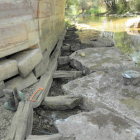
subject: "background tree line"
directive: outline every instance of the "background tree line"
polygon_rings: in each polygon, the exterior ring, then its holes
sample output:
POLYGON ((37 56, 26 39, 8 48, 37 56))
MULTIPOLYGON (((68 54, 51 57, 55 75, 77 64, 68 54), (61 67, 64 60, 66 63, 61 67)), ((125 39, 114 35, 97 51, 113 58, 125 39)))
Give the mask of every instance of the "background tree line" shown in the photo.
POLYGON ((70 12, 71 14, 71 12, 76 15, 81 13, 90 14, 96 14, 94 15, 101 13, 107 12, 112 13, 122 14, 127 12, 140 11, 140 0, 67 0, 66 5, 66 13, 68 16, 70 12))

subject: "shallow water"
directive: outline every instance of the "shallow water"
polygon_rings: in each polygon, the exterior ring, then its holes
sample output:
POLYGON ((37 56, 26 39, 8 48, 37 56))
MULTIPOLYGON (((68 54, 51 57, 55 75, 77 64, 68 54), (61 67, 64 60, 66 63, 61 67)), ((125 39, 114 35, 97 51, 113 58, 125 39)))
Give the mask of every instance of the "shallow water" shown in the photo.
POLYGON ((115 17, 90 17, 82 18, 82 17, 78 19, 78 23, 76 24, 80 31, 79 30, 80 36, 80 38, 86 38, 95 37, 95 38, 99 36, 103 37, 107 37, 113 39, 115 46, 121 48, 122 51, 131 56, 131 57, 134 61, 139 62, 140 60, 140 28, 135 29, 133 28, 130 29, 126 28, 125 27, 125 22, 129 19, 134 19, 129 17, 125 18, 115 17))

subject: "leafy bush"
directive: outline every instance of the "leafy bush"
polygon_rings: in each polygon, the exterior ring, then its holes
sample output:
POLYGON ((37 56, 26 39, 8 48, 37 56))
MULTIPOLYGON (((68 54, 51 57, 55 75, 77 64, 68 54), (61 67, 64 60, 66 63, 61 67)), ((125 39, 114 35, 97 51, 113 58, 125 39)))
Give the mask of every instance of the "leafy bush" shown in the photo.
POLYGON ((97 8, 92 8, 88 10, 85 12, 86 14, 97 15, 97 14, 106 12, 106 10, 102 8, 96 7, 97 8))
POLYGON ((140 11, 140 0, 134 0, 134 1, 133 5, 134 3, 133 9, 136 11, 140 11))

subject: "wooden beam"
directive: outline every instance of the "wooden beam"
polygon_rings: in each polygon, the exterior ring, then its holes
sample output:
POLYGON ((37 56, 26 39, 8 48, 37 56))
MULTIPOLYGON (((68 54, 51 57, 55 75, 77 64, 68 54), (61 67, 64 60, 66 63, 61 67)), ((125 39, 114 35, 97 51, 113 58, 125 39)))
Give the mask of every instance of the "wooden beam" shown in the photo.
POLYGON ((27 136, 29 137, 25 140, 62 140, 63 138, 64 137, 60 134, 55 134, 53 135, 33 135, 27 136))
POLYGON ((69 46, 65 45, 67 46, 62 46, 62 51, 71 51, 71 46, 69 46))
POLYGON ((38 91, 36 95, 34 96, 34 100, 36 100, 36 102, 32 102, 33 108, 38 108, 36 107, 40 106, 41 102, 43 101, 44 97, 48 95, 49 91, 50 88, 53 81, 53 74, 55 70, 56 70, 58 65, 57 60, 60 55, 61 49, 61 48, 63 44, 64 37, 66 33, 66 31, 64 31, 62 36, 59 39, 57 46, 50 59, 51 59, 51 60, 49 64, 48 68, 45 74, 41 76, 41 78, 34 91, 35 92, 39 87, 43 87, 45 89, 42 91, 38 91))
POLYGON ((75 78, 83 76, 82 75, 82 71, 56 71, 55 73, 54 71, 53 78, 75 78))
POLYGON ((58 67, 61 67, 69 64, 70 62, 70 57, 69 56, 66 56, 62 57, 58 57, 58 67))
POLYGON ((12 123, 9 130, 8 134, 5 140, 25 140, 26 136, 29 136, 30 135, 32 131, 33 119, 33 109, 31 104, 30 101, 26 101, 24 102, 20 102, 17 110, 13 118, 12 123))
POLYGON ((48 93, 52 83, 53 79, 53 74, 54 72, 57 68, 57 60, 60 55, 61 49, 63 42, 64 37, 66 33, 66 30, 64 30, 63 34, 60 38, 56 48, 53 54, 50 59, 51 59, 51 62, 50 62, 47 70, 45 74, 41 77, 40 81, 37 86, 36 85, 35 92, 39 87, 43 87, 45 89, 42 91, 40 91, 34 96, 35 102, 30 101, 20 102, 18 107, 17 111, 14 116, 8 133, 5 140, 24 140, 30 135, 31 135, 33 124, 33 108, 39 107, 44 98, 48 93))
POLYGON ((17 110, 13 118, 10 128, 6 137, 5 140, 14 140, 15 136, 15 135, 19 121, 19 119, 23 110, 25 103, 24 102, 20 102, 17 110))
POLYGON ((33 113, 33 109, 31 104, 30 101, 26 101, 24 107, 23 112, 22 112, 20 117, 18 121, 17 119, 18 123, 17 129, 15 135, 15 139, 13 140, 25 140, 25 139, 28 133, 29 136, 31 133, 30 134, 28 130, 31 130, 33 124, 32 123, 29 127, 28 123, 31 119, 32 120, 34 119, 30 117, 31 115, 29 114, 33 113))

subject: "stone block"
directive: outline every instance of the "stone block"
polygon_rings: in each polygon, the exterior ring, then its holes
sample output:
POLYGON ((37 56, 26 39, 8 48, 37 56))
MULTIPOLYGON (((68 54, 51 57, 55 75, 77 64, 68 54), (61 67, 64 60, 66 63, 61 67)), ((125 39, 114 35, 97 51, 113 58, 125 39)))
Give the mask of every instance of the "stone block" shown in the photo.
POLYGON ((69 95, 64 95, 66 96, 60 96, 50 97, 46 97, 42 103, 43 108, 48 109, 57 110, 61 110, 72 109, 78 106, 82 103, 82 98, 79 96, 75 96, 71 95, 73 96, 69 95))
POLYGON ((26 77, 38 64, 42 61, 43 57, 41 52, 40 49, 34 49, 32 50, 24 51, 16 54, 11 57, 11 59, 17 60, 18 64, 19 73, 21 77, 26 77))
POLYGON ((101 47, 97 48, 90 48, 84 49, 77 51, 70 55, 71 62, 70 62, 73 67, 80 71, 83 71, 83 74, 88 74, 97 71, 114 71, 122 69, 127 69, 135 67, 135 65, 133 61, 125 54, 118 48, 114 47, 101 47), (82 56, 83 53, 86 56, 82 56))
POLYGON ((62 121, 60 120, 56 120, 55 125, 57 128, 60 134, 64 135, 65 136, 74 136, 75 138, 75 140, 139 140, 139 132, 140 130, 139 125, 125 118, 118 114, 116 114, 111 111, 104 109, 99 108, 91 112, 87 112, 76 114, 78 115, 73 115, 66 119, 62 121))
POLYGON ((5 85, 3 81, 1 81, 0 84, 0 97, 3 97, 4 96, 3 89, 5 89, 5 85))
POLYGON ((48 51, 46 50, 43 54, 43 61, 36 66, 33 72, 34 72, 34 73, 37 78, 44 74, 46 71, 50 61, 49 56, 50 56, 48 51))
POLYGON ((0 81, 2 81, 12 77, 18 74, 18 72, 17 61, 8 59, 3 59, 1 60, 0 61, 0 81))
MULTIPOLYGON (((140 123, 140 118, 138 114, 139 114, 140 110, 140 98, 139 94, 140 88, 140 83, 134 86, 135 85, 125 85, 124 82, 122 74, 123 70, 114 71, 106 73, 106 72, 101 71, 95 72, 87 76, 71 81, 64 85, 63 86, 62 88, 67 95, 74 95, 76 96, 81 95, 83 98, 83 107, 89 110, 93 110, 98 106, 106 108, 118 113, 135 122, 140 123)), ((127 69, 125 70, 129 70, 131 69, 127 69)), ((139 71, 137 72, 140 72, 140 68, 139 71)))
POLYGON ((10 88, 17 87, 18 90, 22 90, 32 85, 37 82, 37 79, 33 73, 32 71, 26 78, 21 78, 23 77, 18 76, 10 80, 5 83, 6 88, 10 88))
POLYGON ((89 39, 81 39, 81 49, 88 48, 104 47, 113 47, 114 46, 114 42, 110 39, 102 37, 97 37, 99 38, 95 38, 91 39, 93 38, 89 39))

